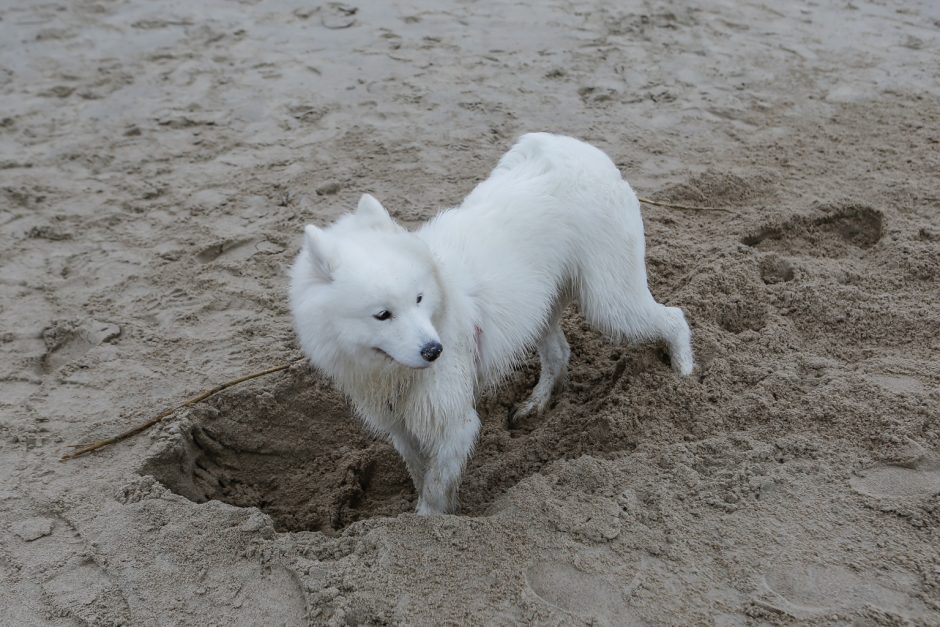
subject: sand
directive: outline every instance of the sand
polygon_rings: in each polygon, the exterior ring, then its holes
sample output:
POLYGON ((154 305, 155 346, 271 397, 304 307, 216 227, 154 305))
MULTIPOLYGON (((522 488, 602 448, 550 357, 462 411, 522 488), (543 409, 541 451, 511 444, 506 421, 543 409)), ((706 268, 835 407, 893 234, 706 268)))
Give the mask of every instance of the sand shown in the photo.
POLYGON ((337 3, 106 0, 7 2, 0 15, 0 622, 8 625, 331 624, 940 624, 940 6, 935 2, 571 2, 337 3), (118 433, 204 388, 299 357, 286 304, 287 272, 307 222, 323 224, 353 206, 360 192, 373 192, 408 226, 460 201, 520 134, 535 129, 574 134, 607 150, 640 195, 709 208, 696 211, 644 206, 651 286, 659 301, 685 308, 693 330, 699 369, 685 381, 674 377, 660 346, 613 346, 587 328, 573 308, 563 322, 573 349, 570 386, 545 415, 508 427, 505 414, 538 377, 535 358, 479 406, 485 428, 461 490, 463 515, 418 519, 404 467, 388 446, 367 437, 332 388, 304 365, 232 389, 133 439, 76 461, 58 462, 68 445, 118 433))

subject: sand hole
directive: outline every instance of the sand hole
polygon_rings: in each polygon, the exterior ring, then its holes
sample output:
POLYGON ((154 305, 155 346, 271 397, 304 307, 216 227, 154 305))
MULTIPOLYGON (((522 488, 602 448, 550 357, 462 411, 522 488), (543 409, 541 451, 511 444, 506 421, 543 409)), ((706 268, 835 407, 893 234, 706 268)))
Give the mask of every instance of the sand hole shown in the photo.
POLYGON ((352 415, 346 402, 326 381, 306 372, 273 377, 262 384, 245 386, 219 396, 194 411, 191 419, 181 422, 180 434, 144 464, 141 473, 153 475, 170 489, 198 503, 217 500, 240 506, 256 506, 271 516, 278 531, 306 530, 335 531, 365 517, 392 516, 414 509, 415 494, 404 466, 392 446, 372 438, 352 415))
MULTIPOLYGON (((393 516, 415 510, 417 497, 404 465, 393 446, 371 436, 344 400, 327 381, 305 370, 260 383, 233 389, 196 408, 188 418, 180 422, 177 432, 159 452, 146 461, 140 473, 153 476, 173 491, 199 504, 215 499, 241 507, 254 506, 270 515, 279 531, 317 530, 329 533, 373 516, 393 516)), ((462 515, 485 515, 494 501, 521 480, 558 458, 576 455, 595 439, 583 440, 580 447, 562 443, 566 433, 552 433, 560 439, 549 442, 535 433, 552 432, 539 423, 527 429, 509 430, 502 419, 504 402, 491 398, 480 408, 484 424, 482 436, 466 471, 460 493, 462 515)), ((531 382, 520 373, 521 388, 527 389, 531 382)), ((506 389, 503 396, 511 399, 514 391, 506 389)))
MULTIPOLYGON (((392 446, 371 436, 328 382, 303 368, 229 390, 200 405, 171 428, 163 446, 142 465, 141 474, 152 475, 173 491, 199 504, 214 499, 238 506, 257 507, 271 516, 278 531, 316 530, 331 533, 365 518, 396 515, 415 510, 417 497, 403 463, 392 446)), ((521 481, 558 459, 572 459, 586 454, 603 457, 636 448, 636 422, 616 403, 617 362, 611 361, 608 373, 585 387, 576 380, 545 415, 528 418, 511 429, 505 419, 509 406, 526 397, 539 373, 532 363, 512 376, 498 392, 484 397, 478 406, 483 425, 481 436, 467 467, 460 490, 461 515, 486 516, 500 509, 500 498, 521 481)), ((664 376, 672 376, 651 350, 631 352, 629 372, 663 369, 664 376)))
POLYGON ((795 275, 794 269, 790 262, 775 255, 770 255, 760 260, 759 268, 761 277, 765 284, 769 285, 792 281, 795 275))

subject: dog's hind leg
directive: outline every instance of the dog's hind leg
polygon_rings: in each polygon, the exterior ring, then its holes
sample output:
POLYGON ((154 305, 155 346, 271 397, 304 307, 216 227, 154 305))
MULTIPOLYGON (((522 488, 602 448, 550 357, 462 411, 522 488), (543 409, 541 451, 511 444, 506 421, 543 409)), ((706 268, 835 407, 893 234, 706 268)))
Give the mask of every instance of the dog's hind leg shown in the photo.
POLYGON ((580 305, 585 316, 591 325, 619 340, 646 341, 664 341, 668 346, 672 368, 678 375, 687 376, 692 372, 694 364, 690 330, 682 310, 676 307, 667 307, 655 301, 646 285, 645 274, 641 281, 616 280, 611 277, 595 282, 586 276, 582 282, 580 305))
POLYGON ((682 376, 690 375, 694 365, 690 329, 680 308, 663 306, 654 299, 648 287, 642 238, 630 245, 628 236, 627 246, 601 246, 588 252, 582 261, 579 280, 577 285, 580 307, 587 321, 594 327, 618 340, 639 341, 664 341, 668 346, 673 370, 682 376))
POLYGON ((443 514, 453 514, 458 512, 457 491, 465 464, 476 442, 480 427, 480 421, 476 412, 471 409, 459 424, 450 425, 439 437, 437 448, 430 457, 423 484, 423 490, 418 502, 417 515, 443 514))
POLYGON ((674 371, 682 376, 688 376, 694 368, 694 360, 691 342, 691 333, 683 312, 680 308, 659 305, 658 308, 656 324, 659 330, 659 336, 668 344, 671 364, 674 371))
POLYGON ((419 498, 423 493, 424 479, 428 464, 427 456, 422 451, 417 438, 402 426, 397 426, 391 430, 390 436, 392 443, 405 462, 406 466, 419 498))
POLYGON ((540 360, 540 377, 535 387, 527 399, 514 407, 510 412, 508 419, 510 424, 530 415, 540 415, 547 409, 553 394, 563 388, 567 380, 567 368, 570 356, 570 349, 560 324, 560 320, 563 307, 559 306, 556 311, 548 328, 541 340, 538 349, 540 360))

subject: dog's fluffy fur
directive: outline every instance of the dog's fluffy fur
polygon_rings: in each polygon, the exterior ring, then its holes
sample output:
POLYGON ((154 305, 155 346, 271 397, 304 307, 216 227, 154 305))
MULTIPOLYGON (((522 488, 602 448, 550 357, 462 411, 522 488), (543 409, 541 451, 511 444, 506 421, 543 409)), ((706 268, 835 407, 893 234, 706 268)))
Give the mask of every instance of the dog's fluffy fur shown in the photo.
POLYGON ((656 303, 648 288, 644 260, 644 235, 638 200, 611 160, 598 149, 569 137, 536 133, 524 135, 460 207, 443 212, 413 233, 399 227, 376 199, 364 194, 356 210, 325 229, 306 226, 304 246, 292 269, 290 296, 296 331, 303 351, 350 398, 367 426, 390 439, 405 461, 419 496, 418 514, 455 512, 460 475, 478 436, 480 422, 474 406, 481 387, 500 381, 533 348, 538 349, 542 373, 530 397, 518 406, 516 416, 542 412, 565 379, 570 351, 559 322, 566 305, 575 300, 588 323, 617 340, 662 340, 668 345, 674 371, 687 376, 694 368, 689 329, 681 310, 656 303), (439 358, 433 359, 437 344, 444 346, 439 358))

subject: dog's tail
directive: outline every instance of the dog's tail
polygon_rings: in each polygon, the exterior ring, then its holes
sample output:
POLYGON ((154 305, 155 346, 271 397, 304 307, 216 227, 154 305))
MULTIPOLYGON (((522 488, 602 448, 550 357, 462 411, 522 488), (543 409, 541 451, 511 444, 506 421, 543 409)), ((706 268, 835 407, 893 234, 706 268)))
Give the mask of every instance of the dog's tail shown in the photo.
POLYGON ((500 160, 493 172, 495 174, 502 172, 515 171, 522 167, 535 167, 539 173, 544 173, 551 169, 551 160, 547 159, 546 145, 554 136, 548 133, 539 132, 523 134, 516 143, 500 160))

